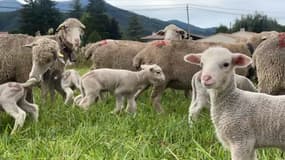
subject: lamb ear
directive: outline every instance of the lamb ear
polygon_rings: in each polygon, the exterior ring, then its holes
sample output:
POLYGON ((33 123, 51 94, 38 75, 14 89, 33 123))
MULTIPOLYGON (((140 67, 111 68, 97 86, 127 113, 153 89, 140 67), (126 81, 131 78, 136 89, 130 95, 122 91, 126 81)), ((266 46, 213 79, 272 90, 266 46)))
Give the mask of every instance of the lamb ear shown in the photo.
POLYGON ((251 64, 252 63, 252 59, 249 57, 243 54, 239 53, 234 53, 232 56, 232 61, 235 67, 236 66, 238 68, 244 68, 251 64))
POLYGON ((201 59, 202 54, 191 53, 189 54, 184 56, 184 61, 192 64, 200 65, 201 59))
POLYGON ((60 24, 56 30, 56 32, 57 32, 63 28, 67 27, 66 26, 63 22, 62 24, 60 24))

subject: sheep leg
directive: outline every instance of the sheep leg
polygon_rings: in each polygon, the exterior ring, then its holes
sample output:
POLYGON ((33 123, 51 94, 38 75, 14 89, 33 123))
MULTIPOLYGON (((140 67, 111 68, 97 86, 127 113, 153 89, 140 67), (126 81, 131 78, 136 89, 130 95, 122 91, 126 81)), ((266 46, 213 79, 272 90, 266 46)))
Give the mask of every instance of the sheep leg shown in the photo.
POLYGON ((247 144, 243 145, 239 144, 233 145, 231 145, 231 159, 234 160, 257 160, 257 157, 255 152, 254 145, 252 142, 248 141, 247 140, 247 144))
POLYGON ((37 105, 35 104, 30 103, 25 100, 25 98, 22 98, 19 104, 20 107, 26 112, 30 113, 35 121, 37 122, 38 120, 39 114, 39 110, 37 105))
POLYGON ((66 97, 64 104, 67 105, 74 99, 74 93, 72 89, 68 87, 62 89, 65 91, 66 97))
POLYGON ((60 82, 56 82, 56 83, 55 87, 54 87, 57 92, 65 99, 67 95, 66 94, 66 93, 62 87, 61 88, 60 82))
POLYGON ((45 103, 46 103, 48 92, 48 87, 49 89, 47 82, 41 82, 40 87, 41 85, 41 98, 44 104, 45 103))
POLYGON ((24 123, 26 117, 26 113, 18 106, 17 106, 16 102, 7 102, 2 104, 2 107, 6 113, 7 113, 15 119, 14 126, 10 134, 11 134, 11 135, 15 133, 18 127, 22 127, 24 123))
POLYGON ((116 94, 116 106, 114 110, 113 109, 112 113, 117 113, 121 112, 121 111, 124 107, 124 96, 118 94, 117 96, 116 94))
POLYGON ((194 99, 189 108, 189 113, 188 120, 189 124, 192 124, 192 122, 197 120, 199 115, 201 111, 207 104, 208 103, 204 101, 206 100, 202 100, 196 99, 195 101, 194 99))
POLYGON ((93 103, 95 102, 95 100, 98 96, 98 94, 88 94, 84 97, 83 98, 80 102, 79 105, 79 107, 85 110, 88 110, 89 106, 93 103))
POLYGON ((138 90, 135 94, 135 99, 136 101, 138 97, 146 90, 151 86, 149 85, 147 85, 141 89, 138 90))
POLYGON ((26 88, 26 98, 28 102, 33 103, 34 102, 32 90, 31 88, 26 88))
POLYGON ((165 89, 165 85, 160 85, 162 86, 154 86, 154 87, 151 94, 152 104, 157 112, 159 113, 163 113, 164 111, 161 105, 161 98, 163 93, 165 89))
POLYGON ((135 97, 133 94, 132 96, 128 96, 128 102, 127 106, 126 111, 130 113, 135 113, 137 109, 136 100, 135 102, 135 97))

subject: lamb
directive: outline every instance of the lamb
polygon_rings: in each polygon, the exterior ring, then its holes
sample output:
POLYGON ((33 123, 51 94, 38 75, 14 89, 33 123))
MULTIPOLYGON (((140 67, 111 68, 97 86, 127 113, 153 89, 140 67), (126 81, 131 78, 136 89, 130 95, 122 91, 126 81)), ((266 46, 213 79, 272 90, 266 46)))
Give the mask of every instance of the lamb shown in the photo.
MULTIPOLYGON (((9 34, 4 36, 0 36, 0 84, 10 81, 14 81, 23 83, 29 79, 29 73, 32 67, 32 52, 30 48, 24 47, 24 45, 31 43, 37 39, 42 37, 42 36, 36 37, 20 34, 9 34)), ((61 52, 64 56, 64 60, 70 59, 70 61, 75 61, 76 59, 74 54, 76 50, 78 50, 80 43, 80 38, 83 33, 83 30, 85 27, 81 22, 73 18, 69 18, 59 25, 57 29, 57 33, 52 36, 43 36, 52 39, 57 41, 60 47, 61 52)), ((32 102, 32 93, 31 89, 27 91, 27 98, 29 102, 32 102)))
POLYGON ((30 113, 36 122, 38 119, 38 115, 39 115, 38 111, 38 107, 36 104, 32 104, 26 101, 26 88, 30 87, 38 82, 36 79, 31 79, 24 83, 9 82, 0 85, 0 107, 7 113, 15 119, 14 126, 10 134, 14 134, 18 128, 23 126, 26 116, 26 112, 30 113))
POLYGON ((70 69, 71 70, 66 70, 62 75, 61 82, 61 86, 64 91, 65 91, 66 95, 65 103, 66 105, 70 103, 73 99, 74 98, 74 94, 73 92, 74 88, 81 89, 80 85, 81 83, 81 79, 80 75, 76 70, 70 69))
MULTIPOLYGON (((163 93, 166 88, 170 88, 188 91, 191 89, 191 82, 192 76, 201 69, 198 66, 184 63, 183 58, 189 50, 198 53, 203 51, 211 46, 221 45, 229 49, 234 52, 240 52, 250 56, 250 52, 246 44, 226 44, 222 43, 200 42, 190 40, 186 41, 163 41, 155 41, 150 43, 134 57, 133 61, 133 65, 138 68, 142 64, 158 64, 162 69, 165 75, 166 79, 165 83, 159 86, 153 88, 151 97, 152 99, 152 104, 155 108, 157 112, 163 112, 163 109, 160 103, 161 97, 163 93)), ((239 69, 237 71, 238 74, 246 76, 250 67, 247 68, 239 69)))
POLYGON ((249 92, 238 89, 235 82, 234 69, 245 67, 251 64, 251 58, 245 55, 238 53, 231 53, 228 49, 221 47, 212 47, 200 54, 195 53, 184 56, 184 60, 191 63, 202 66, 201 81, 204 87, 206 87, 210 96, 211 106, 211 118, 215 128, 217 137, 224 147, 230 150, 232 160, 257 160, 255 149, 259 148, 266 147, 276 147, 284 151, 285 151, 285 101, 285 96, 273 96, 262 93, 249 92))
POLYGON ((124 103, 124 98, 127 98, 128 104, 126 110, 131 113, 136 112, 137 108, 136 106, 135 95, 138 91, 146 86, 151 84, 155 86, 160 84, 166 79, 160 67, 154 64, 155 65, 142 65, 142 70, 137 72, 125 70, 113 69, 97 69, 89 72, 83 75, 81 83, 82 91, 81 95, 75 98, 75 101, 79 100, 78 106, 84 109, 88 109, 89 106, 100 96, 100 92, 105 91, 110 91, 114 92, 116 99, 116 106, 113 113, 117 113, 122 111, 124 103), (83 97, 81 101, 79 97, 83 97))
MULTIPOLYGON (((206 88, 203 87, 201 83, 201 70, 193 75, 191 85, 192 83, 192 95, 191 104, 189 107, 189 112, 188 121, 190 125, 192 125, 192 121, 198 120, 197 119, 201 110, 205 107, 209 107, 210 98, 208 93, 207 92, 206 88)), ((253 92, 257 92, 257 90, 252 82, 247 78, 246 77, 235 74, 235 77, 237 88, 244 90, 253 92)))
POLYGON ((270 94, 274 95, 285 94, 285 63, 284 65, 285 58, 284 54, 285 52, 284 44, 285 34, 283 33, 278 34, 280 35, 276 34, 272 36, 259 45, 253 55, 253 64, 256 68, 258 83, 258 88, 259 92, 270 94))
POLYGON ((190 36, 189 35, 186 31, 180 28, 173 24, 171 24, 167 26, 162 30, 159 31, 155 34, 159 35, 164 36, 164 40, 176 40, 189 39, 190 36))

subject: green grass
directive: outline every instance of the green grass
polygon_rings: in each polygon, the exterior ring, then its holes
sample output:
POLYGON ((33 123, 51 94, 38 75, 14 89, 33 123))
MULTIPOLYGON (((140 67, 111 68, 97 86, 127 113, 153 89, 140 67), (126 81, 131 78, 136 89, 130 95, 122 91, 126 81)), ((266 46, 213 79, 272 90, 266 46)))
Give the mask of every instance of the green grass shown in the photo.
MULTIPOLYGON (((30 117, 26 121, 24 127, 18 131, 15 135, 11 136, 9 134, 14 123, 13 119, 4 113, 0 113, 0 159, 23 160, 41 159, 70 160, 80 159, 85 160, 93 159, 98 160, 148 160, 159 159, 172 160, 177 159, 182 160, 186 159, 195 160, 223 160, 230 159, 230 154, 221 145, 215 137, 214 130, 210 120, 208 111, 204 111, 196 124, 190 129, 187 123, 188 109, 190 100, 185 99, 182 92, 174 92, 170 90, 165 93, 162 100, 166 113, 162 115, 156 114, 150 105, 149 98, 150 90, 142 95, 138 100, 138 111, 135 115, 124 113, 117 115, 109 114, 114 108, 115 103, 114 98, 110 96, 102 102, 92 105, 88 111, 84 111, 78 108, 73 108, 69 106, 64 106, 62 97, 57 97, 57 101, 53 103, 41 104, 40 93, 38 89, 35 95, 36 101, 40 106, 40 117, 38 123, 34 123, 30 117)), ((276 149, 268 149, 264 150, 259 150, 258 156, 260 160, 277 160, 282 159, 281 152, 276 149)), ((88 70, 82 67, 79 71, 83 73, 88 70)))

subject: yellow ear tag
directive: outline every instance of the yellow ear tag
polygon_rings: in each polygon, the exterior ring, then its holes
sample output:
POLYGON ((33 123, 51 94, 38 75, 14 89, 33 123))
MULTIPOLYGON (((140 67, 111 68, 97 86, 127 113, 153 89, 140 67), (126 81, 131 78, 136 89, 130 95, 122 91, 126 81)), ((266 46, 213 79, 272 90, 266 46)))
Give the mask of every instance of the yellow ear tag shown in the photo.
POLYGON ((64 55, 60 52, 57 53, 60 58, 64 58, 64 55))

